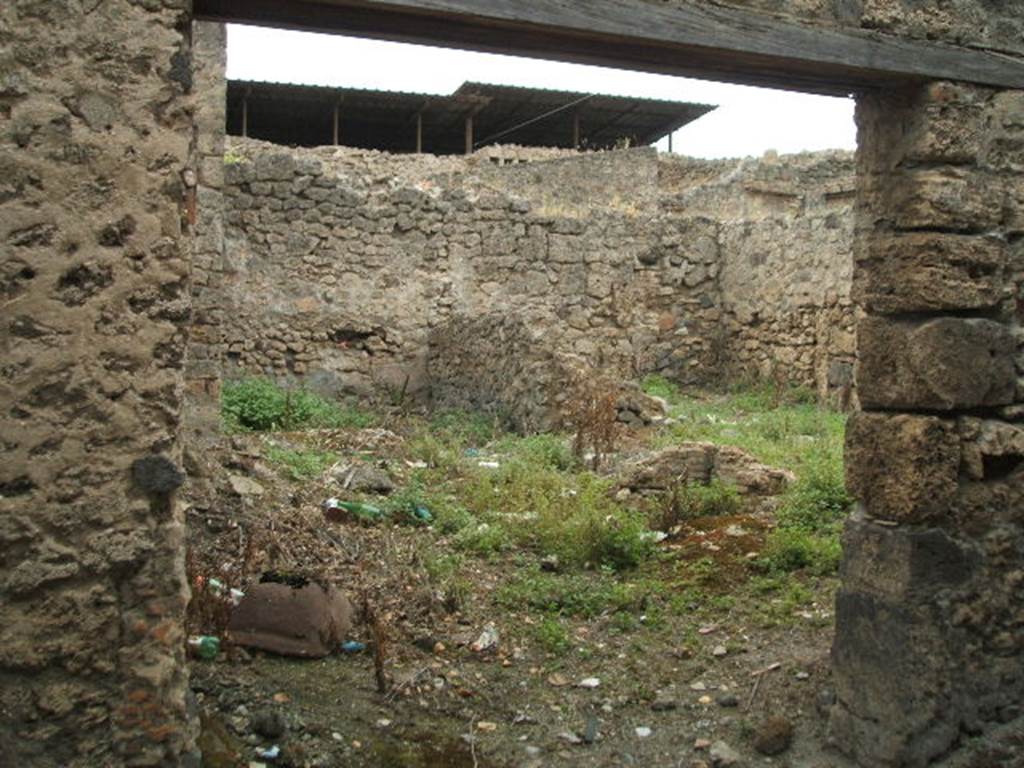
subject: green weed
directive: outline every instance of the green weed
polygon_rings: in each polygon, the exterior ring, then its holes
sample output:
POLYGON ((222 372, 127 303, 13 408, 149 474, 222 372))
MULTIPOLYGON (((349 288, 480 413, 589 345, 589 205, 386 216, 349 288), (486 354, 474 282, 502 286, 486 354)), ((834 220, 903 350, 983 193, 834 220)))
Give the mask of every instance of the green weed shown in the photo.
POLYGON ((429 427, 431 431, 441 442, 466 447, 480 447, 492 440, 500 431, 498 418, 481 413, 469 412, 458 410, 443 410, 435 413, 430 418, 429 427))
POLYGON ((742 510, 742 499, 735 487, 715 479, 705 485, 697 483, 676 486, 665 499, 661 511, 661 519, 658 527, 662 530, 668 530, 682 521, 703 517, 736 515, 742 510))
POLYGON ((291 390, 283 388, 271 380, 263 378, 250 378, 227 383, 223 387, 221 401, 222 415, 227 429, 261 431, 324 428, 366 427, 374 421, 371 415, 356 408, 336 403, 304 390, 291 390))
POLYGON ((649 395, 662 398, 671 404, 680 399, 680 393, 678 385, 674 382, 663 376, 658 374, 649 374, 642 379, 641 383, 641 387, 644 392, 649 395))
POLYGON ((548 574, 534 571, 514 578, 495 592, 495 599, 499 606, 517 610, 530 609, 549 614, 590 618, 606 613, 643 610, 650 596, 648 590, 642 585, 631 585, 607 576, 560 574, 548 574))
POLYGON ((313 449, 299 450, 273 445, 267 445, 266 455, 269 460, 280 467, 288 477, 295 481, 306 480, 318 477, 338 460, 339 456, 335 453, 313 449))
POLYGON ((570 649, 571 643, 569 632, 557 618, 551 617, 546 617, 537 625, 533 629, 532 633, 534 638, 546 652, 556 655, 562 655, 570 649))
POLYGON ((498 524, 483 522, 475 525, 471 524, 461 529, 454 537, 454 543, 457 548, 481 555, 493 555, 510 549, 512 545, 512 540, 505 528, 498 524))
POLYGON ((562 471, 569 471, 577 468, 577 461, 567 441, 558 435, 548 434, 539 434, 525 437, 513 436, 505 437, 494 445, 495 451, 508 457, 508 461, 517 462, 538 468, 562 471))

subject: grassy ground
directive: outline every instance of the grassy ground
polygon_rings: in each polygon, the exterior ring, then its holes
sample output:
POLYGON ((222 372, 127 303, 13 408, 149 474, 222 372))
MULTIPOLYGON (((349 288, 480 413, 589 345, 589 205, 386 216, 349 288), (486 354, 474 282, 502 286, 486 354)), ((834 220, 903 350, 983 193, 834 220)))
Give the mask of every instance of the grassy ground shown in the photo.
MULTIPOLYGON (((838 527, 849 501, 842 484, 843 415, 818 408, 799 392, 749 388, 728 394, 682 394, 664 380, 649 379, 644 388, 668 400, 671 418, 663 425, 619 439, 620 453, 628 455, 693 439, 741 447, 766 463, 792 470, 798 479, 772 504, 753 506, 722 485, 677 488, 676 502, 684 511, 669 531, 659 504, 617 500, 612 475, 592 473, 573 455, 571 435, 512 436, 491 419, 464 413, 379 415, 300 393, 286 394, 265 382, 244 382, 225 388, 225 425, 258 450, 276 478, 262 503, 277 538, 299 518, 322 530, 318 502, 329 495, 370 504, 381 510, 381 520, 358 519, 333 527, 332 540, 345 540, 343 552, 311 552, 319 545, 297 547, 288 567, 310 566, 379 600, 393 636, 388 665, 394 677, 424 668, 446 684, 412 695, 412 703, 447 723, 433 728, 460 749, 459 732, 470 718, 503 723, 542 701, 537 727, 485 737, 479 754, 463 755, 450 764, 495 764, 523 738, 564 759, 557 729, 578 732, 595 711, 611 744, 644 764, 661 765, 660 751, 671 747, 659 737, 634 746, 632 727, 650 721, 650 704, 665 689, 711 712, 685 715, 737 743, 749 739, 759 709, 748 706, 741 717, 725 717, 680 682, 714 677, 716 690, 733 690, 772 661, 782 660, 785 674, 820 672, 828 646, 839 549, 838 527), (399 485, 387 498, 347 493, 329 478, 332 465, 358 460, 382 466, 399 485), (497 623, 502 640, 496 657, 481 659, 466 648, 488 621, 497 623), (592 709, 585 692, 564 691, 551 680, 600 677, 602 710, 592 709), (417 507, 431 511, 428 525, 411 513, 417 507)), ((288 665, 268 659, 256 684, 280 687, 309 702, 309 718, 348 718, 350 731, 374 731, 372 714, 381 707, 367 688, 363 704, 344 715, 317 702, 325 693, 309 686, 331 686, 322 676, 287 678, 288 665)), ((761 690, 759 706, 807 709, 802 690, 781 684, 761 690)), ((385 765, 348 735, 323 748, 341 750, 346 765, 385 765)), ((372 738, 373 750, 394 750, 422 735, 411 732, 372 738)), ((346 672, 334 681, 362 691, 346 672)), ((605 756, 585 764, 623 764, 605 756)), ((223 546, 208 561, 226 561, 223 546)), ((223 540, 237 547, 233 532, 223 540)), ((420 764, 395 758, 394 765, 420 764)))
MULTIPOLYGON (((664 521, 657 507, 638 508, 616 501, 611 491, 614 478, 589 472, 572 452, 569 435, 518 436, 504 432, 492 418, 458 412, 384 418, 302 393, 286 394, 267 382, 256 380, 225 388, 225 419, 230 428, 364 427, 375 423, 398 432, 401 440, 383 460, 401 479, 401 488, 385 500, 369 496, 352 498, 380 507, 394 522, 416 524, 412 509, 425 506, 434 518, 430 533, 423 538, 425 548, 442 548, 451 565, 441 574, 448 588, 461 579, 455 563, 513 553, 522 566, 555 556, 564 575, 531 577, 501 598, 507 607, 533 583, 540 594, 551 594, 560 579, 572 581, 580 571, 594 585, 613 577, 618 588, 596 591, 608 596, 607 606, 617 609, 630 604, 623 592, 640 591, 661 610, 671 610, 669 595, 678 595, 679 580, 714 586, 718 558, 686 559, 655 543, 654 530, 664 521)), ((799 594, 789 576, 828 576, 835 572, 839 557, 838 528, 849 502, 843 484, 842 452, 845 416, 816 406, 803 392, 748 388, 728 394, 687 396, 665 381, 654 377, 644 382, 646 390, 669 402, 669 422, 643 435, 632 450, 698 440, 740 447, 766 463, 795 471, 797 479, 777 503, 770 520, 758 521, 765 538, 755 557, 728 566, 731 593, 749 581, 755 591, 799 594)), ((347 455, 321 442, 321 430, 290 434, 287 442, 268 438, 264 454, 289 480, 314 480, 347 455)), ((679 488, 677 501, 690 519, 734 516, 746 511, 733 489, 716 484, 679 488)))

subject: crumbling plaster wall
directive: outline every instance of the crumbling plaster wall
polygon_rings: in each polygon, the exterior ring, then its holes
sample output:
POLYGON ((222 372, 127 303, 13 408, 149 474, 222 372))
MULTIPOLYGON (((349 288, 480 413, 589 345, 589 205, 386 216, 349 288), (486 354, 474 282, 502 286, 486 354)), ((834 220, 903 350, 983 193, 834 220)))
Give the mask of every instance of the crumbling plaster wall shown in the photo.
MULTIPOLYGON (((442 402, 445 388, 481 380, 487 365, 467 367, 463 382, 429 373, 429 352, 446 342, 445 326, 456 320, 504 314, 534 327, 543 358, 553 350, 627 378, 657 371, 685 383, 708 383, 724 376, 773 376, 828 392, 830 368, 851 369, 853 317, 849 295, 851 271, 853 160, 845 153, 714 163, 660 157, 651 149, 564 156, 514 166, 495 166, 484 155, 471 158, 402 157, 347 149, 287 150, 258 142, 233 140, 228 153, 225 357, 227 374, 258 373, 297 378, 321 390, 368 392, 383 385, 415 392, 431 385, 442 402)), ((497 365, 490 377, 505 378, 497 365)))
POLYGON ((185 95, 191 87, 187 1, 74 3, 45 0, 9 0, 0 6, 0 402, 0 764, 24 766, 172 765, 192 747, 186 723, 183 620, 187 594, 183 563, 184 529, 173 493, 183 479, 179 469, 183 358, 190 317, 189 254, 182 233, 183 172, 189 157, 193 125, 185 95))

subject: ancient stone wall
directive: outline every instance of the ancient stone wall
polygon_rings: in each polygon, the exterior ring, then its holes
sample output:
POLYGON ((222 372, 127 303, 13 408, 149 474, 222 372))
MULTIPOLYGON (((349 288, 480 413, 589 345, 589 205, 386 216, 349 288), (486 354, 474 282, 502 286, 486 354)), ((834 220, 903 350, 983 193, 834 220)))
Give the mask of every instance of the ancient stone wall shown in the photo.
POLYGON ((834 654, 839 700, 832 722, 834 738, 864 764, 922 766, 943 754, 965 736, 1020 717, 1024 693, 1021 584, 1024 579, 1024 229, 1024 92, 1002 92, 937 82, 931 86, 862 99, 857 109, 861 143, 854 294, 867 315, 858 323, 858 391, 864 410, 852 419, 848 433, 848 485, 861 502, 847 529, 834 654))
POLYGON ((193 127, 185 95, 192 88, 186 1, 81 3, 11 0, 0 8, 0 402, 0 764, 26 766, 173 766, 191 743, 186 729, 183 619, 187 595, 183 563, 183 521, 173 495, 180 482, 181 373, 190 312, 189 257, 182 241, 185 179, 193 127))
POLYGON ((224 274, 224 200, 223 196, 226 107, 226 27, 222 24, 195 22, 192 26, 192 55, 194 120, 192 170, 187 179, 188 211, 193 231, 191 268, 192 324, 185 360, 186 397, 186 424, 191 442, 219 432, 219 401, 224 313, 221 303, 224 274))
MULTIPOLYGON (((647 149, 562 156, 516 165, 493 164, 487 154, 468 158, 399 156, 345 149, 287 150, 258 142, 233 140, 228 150, 226 200, 225 370, 229 376, 257 373, 296 378, 321 391, 367 393, 384 386, 416 393, 428 389, 428 339, 455 338, 436 331, 459 319, 506 314, 514 326, 525 321, 539 333, 537 342, 625 378, 657 371, 688 385, 735 377, 771 376, 826 391, 848 384, 849 377, 828 374, 851 369, 853 316, 850 298, 853 167, 851 156, 843 153, 711 163, 659 156, 647 149)), ((477 372, 505 380, 483 365, 465 369, 467 377, 480 382, 477 372)))

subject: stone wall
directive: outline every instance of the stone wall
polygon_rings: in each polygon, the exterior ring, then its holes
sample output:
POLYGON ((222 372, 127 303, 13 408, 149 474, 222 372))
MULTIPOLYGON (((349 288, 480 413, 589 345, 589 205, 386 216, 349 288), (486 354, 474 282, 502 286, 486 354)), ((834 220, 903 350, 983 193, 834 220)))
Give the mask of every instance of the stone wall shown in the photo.
POLYGON ((861 99, 857 108, 861 142, 854 294, 867 315, 858 323, 858 391, 864 411, 853 418, 848 429, 847 464, 848 484, 861 503, 844 536, 843 587, 837 599, 837 635, 833 651, 839 701, 832 720, 833 737, 865 765, 922 766, 993 723, 1019 719, 1024 698, 1024 614, 1019 591, 1024 577, 1024 250, 1024 92, 999 92, 948 83, 861 99))
POLYGON ((395 156, 349 149, 286 150, 259 142, 232 139, 226 168, 225 368, 228 376, 257 373, 296 378, 321 391, 368 393, 380 387, 427 393, 429 338, 456 338, 436 331, 457 320, 504 314, 537 330, 539 343, 626 378, 657 371, 685 384, 704 384, 731 377, 770 376, 827 392, 847 385, 852 364, 852 310, 850 298, 853 168, 851 155, 839 153, 712 163, 660 156, 648 149, 561 156, 515 165, 494 164, 487 154, 468 157, 395 156))
POLYGON ((224 200, 223 196, 226 107, 226 27, 222 24, 196 22, 192 24, 193 38, 192 55, 194 122, 192 153, 192 172, 188 177, 188 211, 192 227, 192 261, 191 265, 192 325, 185 357, 186 399, 186 425, 191 443, 219 433, 219 405, 224 309, 221 303, 224 274, 224 200))
POLYGON ((187 2, 138 3, 121 0, 93 3, 10 0, 0 8, 0 402, 0 764, 25 766, 174 766, 191 745, 186 727, 183 619, 186 600, 183 517, 173 495, 183 478, 179 470, 183 356, 190 315, 189 256, 183 240, 185 172, 193 126, 185 94, 191 89, 187 2))

